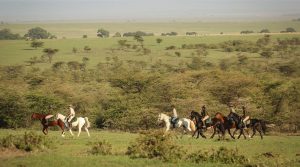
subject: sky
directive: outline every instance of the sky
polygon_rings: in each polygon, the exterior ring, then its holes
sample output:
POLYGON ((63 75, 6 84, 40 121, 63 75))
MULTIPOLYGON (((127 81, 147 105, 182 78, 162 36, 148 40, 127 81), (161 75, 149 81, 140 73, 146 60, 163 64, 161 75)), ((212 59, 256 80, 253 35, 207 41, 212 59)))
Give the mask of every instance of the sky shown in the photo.
POLYGON ((195 20, 199 21, 204 20, 259 20, 270 19, 274 20, 279 19, 287 19, 300 18, 300 0, 0 0, 0 21, 6 21, 10 22, 21 21, 73 21, 79 20, 112 21, 134 21, 187 20, 195 20))

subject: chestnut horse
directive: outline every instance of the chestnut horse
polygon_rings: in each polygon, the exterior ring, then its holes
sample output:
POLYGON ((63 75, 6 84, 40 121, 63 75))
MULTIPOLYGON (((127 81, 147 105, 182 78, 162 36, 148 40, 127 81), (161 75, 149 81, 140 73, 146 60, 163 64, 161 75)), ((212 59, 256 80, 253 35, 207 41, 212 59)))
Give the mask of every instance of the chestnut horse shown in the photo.
POLYGON ((43 125, 43 129, 42 131, 46 136, 48 133, 48 127, 51 126, 59 126, 61 128, 62 132, 61 135, 62 133, 62 137, 64 137, 65 136, 64 125, 63 121, 59 120, 51 121, 48 122, 48 125, 46 125, 46 122, 45 117, 51 114, 44 114, 34 113, 31 115, 31 119, 36 119, 40 120, 41 124, 43 125))

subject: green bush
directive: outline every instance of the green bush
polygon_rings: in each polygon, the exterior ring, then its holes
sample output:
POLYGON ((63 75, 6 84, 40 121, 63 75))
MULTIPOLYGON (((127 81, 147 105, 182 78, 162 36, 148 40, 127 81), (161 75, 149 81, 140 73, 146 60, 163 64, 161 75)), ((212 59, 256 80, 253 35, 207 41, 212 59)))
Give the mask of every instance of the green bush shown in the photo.
POLYGON ((248 162, 249 161, 244 155, 240 155, 238 151, 238 149, 229 149, 225 147, 221 147, 217 150, 207 151, 206 152, 200 151, 195 152, 188 155, 186 159, 194 163, 200 163, 198 164, 205 162, 219 163, 230 164, 244 164, 248 162))
POLYGON ((126 154, 130 156, 130 158, 147 158, 151 159, 156 158, 165 161, 172 161, 181 160, 186 152, 186 151, 181 148, 180 146, 176 145, 171 134, 164 134, 164 132, 162 131, 146 131, 146 133, 138 137, 135 142, 130 145, 127 150, 126 154))
POLYGON ((32 132, 24 132, 26 133, 22 136, 9 135, 1 139, 0 140, 0 147, 7 148, 14 148, 27 151, 27 152, 37 150, 41 150, 46 149, 51 147, 52 143, 44 136, 38 135, 32 132))
POLYGON ((100 142, 93 143, 93 145, 90 151, 88 151, 92 154, 97 155, 111 155, 112 153, 112 145, 106 141, 104 140, 102 141, 98 141, 100 142))

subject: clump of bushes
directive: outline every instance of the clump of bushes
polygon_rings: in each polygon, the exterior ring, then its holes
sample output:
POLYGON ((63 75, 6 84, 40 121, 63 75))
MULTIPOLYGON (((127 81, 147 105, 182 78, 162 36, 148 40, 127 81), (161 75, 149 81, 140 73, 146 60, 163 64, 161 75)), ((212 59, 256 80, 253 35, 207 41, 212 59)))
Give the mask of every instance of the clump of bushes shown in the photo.
POLYGON ((52 143, 46 138, 44 136, 38 135, 32 132, 24 132, 26 133, 22 136, 9 135, 1 139, 0 140, 0 147, 5 148, 15 148, 21 150, 27 151, 28 152, 36 150, 41 150, 45 149, 50 148, 52 143))
POLYGON ((97 155, 111 155, 112 153, 112 145, 108 142, 104 140, 102 141, 101 141, 94 143, 90 151, 88 151, 92 154, 97 155))
POLYGON ((156 158, 165 161, 174 161, 182 159, 184 154, 187 152, 181 148, 183 147, 176 145, 174 141, 172 136, 170 134, 166 134, 165 135, 163 131, 146 131, 148 132, 143 135, 139 136, 134 143, 133 143, 129 146, 127 152, 125 153, 131 157, 129 158, 147 158, 151 159, 156 158))
POLYGON ((249 161, 244 155, 240 155, 238 152, 238 149, 229 149, 225 147, 220 147, 218 150, 206 151, 207 152, 199 151, 189 154, 187 157, 187 160, 192 162, 195 163, 211 162, 215 163, 234 164, 244 164, 248 162, 249 161))

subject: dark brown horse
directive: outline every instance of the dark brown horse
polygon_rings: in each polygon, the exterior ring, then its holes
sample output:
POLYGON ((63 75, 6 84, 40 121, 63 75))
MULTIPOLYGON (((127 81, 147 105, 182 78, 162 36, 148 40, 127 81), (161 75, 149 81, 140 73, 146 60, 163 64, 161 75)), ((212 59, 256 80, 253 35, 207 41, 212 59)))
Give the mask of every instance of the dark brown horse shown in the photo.
POLYGON ((45 135, 49 134, 48 133, 48 127, 51 126, 59 126, 61 128, 62 132, 62 133, 63 138, 65 133, 64 129, 65 125, 64 125, 63 121, 59 120, 61 119, 53 121, 49 121, 47 125, 46 126, 46 122, 45 117, 51 114, 44 114, 34 113, 31 115, 31 119, 36 119, 40 120, 40 121, 43 126, 43 130, 42 130, 45 135))
MULTIPOLYGON (((225 131, 227 130, 229 134, 231 137, 231 138, 235 139, 234 135, 232 135, 230 129, 236 128, 234 129, 239 130, 240 130, 244 137, 246 138, 245 134, 244 133, 244 129, 238 126, 238 122, 236 120, 232 120, 218 112, 218 113, 215 114, 215 118, 219 120, 221 121, 219 122, 222 122, 224 128, 224 132, 221 133, 225 135, 225 131)), ((213 138, 215 134, 215 130, 213 134, 211 137, 212 138, 213 138)))
MULTIPOLYGON (((225 131, 223 130, 222 129, 222 123, 217 119, 216 118, 212 118, 210 122, 206 122, 204 126, 208 128, 204 128, 203 125, 202 116, 197 112, 193 111, 191 111, 190 119, 193 120, 196 126, 196 129, 193 134, 192 136, 193 138, 197 131, 198 133, 197 137, 198 139, 200 134, 203 138, 205 138, 207 137, 203 134, 207 129, 212 128, 213 128, 215 134, 216 129, 219 135, 220 131, 221 132, 225 131)), ((219 139, 221 139, 220 136, 219 137, 219 139)), ((224 136, 223 133, 222 136, 224 136)))

